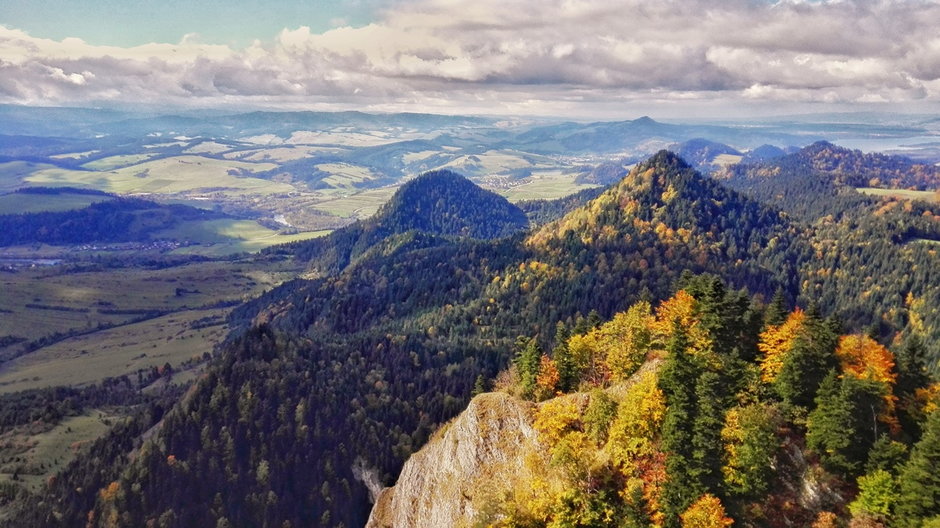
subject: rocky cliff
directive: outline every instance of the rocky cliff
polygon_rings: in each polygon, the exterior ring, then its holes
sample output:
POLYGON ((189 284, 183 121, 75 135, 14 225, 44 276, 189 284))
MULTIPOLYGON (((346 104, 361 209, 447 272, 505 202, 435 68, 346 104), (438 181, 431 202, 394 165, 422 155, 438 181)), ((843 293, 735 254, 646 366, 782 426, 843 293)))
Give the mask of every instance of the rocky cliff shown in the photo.
POLYGON ((504 393, 486 393, 474 398, 465 412, 439 431, 428 444, 406 462, 395 486, 383 490, 377 500, 366 528, 468 527, 481 507, 512 488, 513 484, 527 477, 526 455, 538 449, 536 433, 532 427, 532 404, 517 400, 504 393))

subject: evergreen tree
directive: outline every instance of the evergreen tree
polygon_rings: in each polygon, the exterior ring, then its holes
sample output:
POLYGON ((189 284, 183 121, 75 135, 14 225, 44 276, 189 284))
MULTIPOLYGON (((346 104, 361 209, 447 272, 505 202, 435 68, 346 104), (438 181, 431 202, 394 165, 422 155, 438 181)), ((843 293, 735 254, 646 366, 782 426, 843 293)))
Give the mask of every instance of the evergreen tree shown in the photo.
POLYGON ((926 349, 920 336, 912 333, 905 341, 895 358, 895 366, 898 375, 895 387, 895 391, 900 398, 913 395, 916 389, 927 386, 931 380, 926 368, 926 349))
POLYGON ((693 469, 693 435, 689 424, 695 420, 695 390, 698 373, 693 356, 688 352, 689 342, 685 330, 678 321, 674 321, 672 335, 667 347, 667 358, 659 378, 659 386, 666 398, 667 410, 663 425, 662 440, 662 448, 666 455, 666 472, 668 479, 664 486, 663 495, 663 512, 666 517, 667 526, 673 527, 678 526, 679 517, 704 491, 693 469))
POLYGON ((778 287, 770 303, 767 307, 765 315, 765 326, 778 326, 785 321, 790 311, 783 288, 778 287))
POLYGON ((922 522, 940 515, 940 454, 940 411, 934 411, 928 418, 922 438, 912 449, 910 458, 899 475, 900 491, 895 511, 898 518, 897 525, 903 528, 915 528, 921 526, 922 522))
POLYGON ((520 377, 520 383, 524 397, 529 398, 534 394, 536 387, 540 364, 540 360, 542 353, 540 347, 535 339, 520 336, 516 341, 517 353, 514 362, 520 377))
POLYGON ((725 408, 721 394, 721 379, 718 374, 711 372, 703 372, 698 378, 695 388, 696 415, 692 424, 692 458, 689 462, 693 464, 691 470, 696 479, 703 486, 706 491, 715 492, 719 489, 721 481, 721 469, 722 451, 721 432, 723 425, 725 408))
POLYGON ((807 445, 818 453, 824 466, 831 471, 847 476, 852 476, 860 473, 878 434, 877 418, 884 400, 883 386, 879 383, 863 380, 850 376, 839 377, 834 369, 823 380, 816 397, 816 408, 809 414, 807 434, 807 445))
POLYGON ((838 342, 838 335, 834 330, 835 323, 831 320, 827 322, 822 320, 816 307, 812 305, 807 311, 805 320, 792 346, 774 383, 774 387, 778 395, 788 404, 810 408, 820 384, 830 370, 839 366, 835 353, 838 342))
POLYGON ((568 347, 568 340, 570 335, 564 323, 560 321, 556 324, 555 341, 554 349, 552 353, 555 364, 559 374, 559 389, 563 392, 567 392, 573 389, 576 385, 578 376, 577 367, 568 347))

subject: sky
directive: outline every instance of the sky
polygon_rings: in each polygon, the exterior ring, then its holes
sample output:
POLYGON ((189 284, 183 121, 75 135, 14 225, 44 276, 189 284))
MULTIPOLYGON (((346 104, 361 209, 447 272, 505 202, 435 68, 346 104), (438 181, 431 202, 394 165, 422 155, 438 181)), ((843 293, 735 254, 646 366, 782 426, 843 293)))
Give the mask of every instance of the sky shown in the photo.
POLYGON ((878 111, 940 113, 940 0, 470 0, 187 0, 0 0, 0 103, 56 106, 314 109, 591 117, 740 117, 808 112, 878 111))

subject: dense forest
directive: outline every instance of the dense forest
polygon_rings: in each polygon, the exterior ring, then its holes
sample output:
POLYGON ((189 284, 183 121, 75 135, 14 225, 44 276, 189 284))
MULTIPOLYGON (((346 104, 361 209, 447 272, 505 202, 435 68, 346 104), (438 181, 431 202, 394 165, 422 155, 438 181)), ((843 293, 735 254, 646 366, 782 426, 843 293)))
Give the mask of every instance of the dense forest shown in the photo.
MULTIPOLYGON (((877 442, 891 460, 880 467, 892 478, 932 456, 933 417, 921 439, 923 412, 895 403, 898 432, 883 424, 877 438, 844 448, 805 430, 809 415, 827 412, 856 427, 863 404, 881 406, 884 386, 852 381, 835 351, 844 335, 864 335, 863 348, 896 350, 899 368, 893 394, 900 400, 926 386, 920 364, 937 365, 935 346, 921 352, 912 342, 935 343, 938 315, 933 309, 935 254, 912 238, 932 236, 928 205, 866 199, 875 210, 832 231, 841 221, 794 210, 739 185, 742 193, 698 173, 673 153, 662 152, 635 167, 623 180, 568 214, 527 233, 520 230, 529 222, 519 209, 454 175, 438 174, 413 180, 373 219, 340 230, 320 241, 279 247, 270 252, 309 261, 321 277, 290 281, 232 312, 233 334, 196 386, 168 413, 147 408, 118 438, 72 464, 62 482, 31 498, 10 522, 12 526, 363 526, 370 506, 365 480, 393 481, 404 461, 441 425, 464 408, 474 387, 480 390, 511 364, 519 346, 529 354, 516 366, 527 395, 539 388, 541 349, 555 365, 560 379, 543 396, 604 380, 621 366, 571 370, 556 352, 579 340, 603 356, 601 321, 679 297, 685 304, 675 308, 684 332, 674 328, 675 316, 660 317, 657 352, 665 362, 658 381, 666 406, 661 433, 654 439, 672 483, 662 488, 663 522, 673 527, 699 495, 718 498, 731 516, 756 520, 783 510, 747 511, 765 490, 762 483, 739 493, 736 483, 726 484, 715 451, 727 412, 739 405, 747 423, 754 414, 765 437, 764 410, 774 416, 774 434, 787 427, 815 453, 840 453, 822 466, 846 484, 844 498, 854 497, 855 477, 870 476, 868 460, 877 442), (761 378, 762 336, 783 327, 798 335, 781 346, 781 383, 761 378), (71 486, 106 451, 117 461, 75 492, 71 486), (885 252, 867 249, 863 237, 879 235, 885 252), (158 423, 142 445, 127 438, 158 423), (913 350, 903 362, 897 335, 913 350), (900 393, 903 376, 916 378, 900 393), (722 280, 692 279, 705 272, 722 280), (679 424, 702 423, 688 431, 679 424), (816 403, 822 395, 836 403, 816 403)), ((651 512, 646 497, 630 512, 640 527, 651 512)), ((547 220, 570 208, 562 203, 538 208, 547 220)), ((584 520, 564 526, 596 526, 600 521, 584 520)))

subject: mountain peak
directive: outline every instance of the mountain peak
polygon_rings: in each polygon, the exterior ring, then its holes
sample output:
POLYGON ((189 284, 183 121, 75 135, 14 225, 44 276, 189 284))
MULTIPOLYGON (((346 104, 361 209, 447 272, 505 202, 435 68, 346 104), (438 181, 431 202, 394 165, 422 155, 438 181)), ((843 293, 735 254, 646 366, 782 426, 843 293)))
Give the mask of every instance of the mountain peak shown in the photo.
POLYGON ((425 173, 403 185, 395 194, 388 203, 383 206, 372 221, 376 226, 397 233, 415 229, 439 235, 454 235, 485 239, 499 238, 527 228, 528 221, 523 211, 500 195, 481 188, 460 174, 447 170, 438 170, 425 173))

